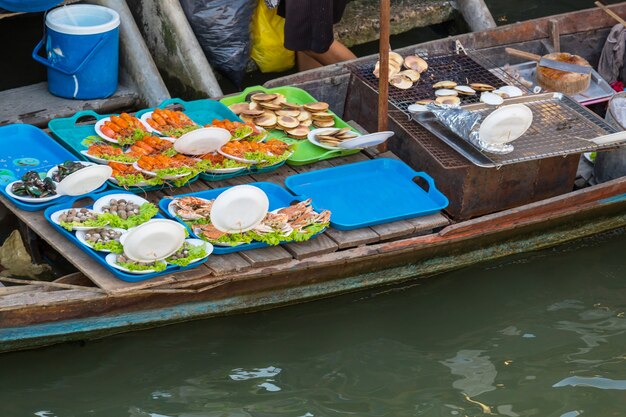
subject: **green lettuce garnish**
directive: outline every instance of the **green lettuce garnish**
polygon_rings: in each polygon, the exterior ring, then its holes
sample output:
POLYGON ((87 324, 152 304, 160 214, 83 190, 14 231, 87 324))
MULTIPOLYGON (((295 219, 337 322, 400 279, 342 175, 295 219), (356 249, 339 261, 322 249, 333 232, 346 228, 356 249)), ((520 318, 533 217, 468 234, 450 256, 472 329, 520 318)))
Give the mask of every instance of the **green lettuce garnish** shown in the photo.
POLYGON ((139 158, 137 157, 129 156, 125 154, 121 154, 123 155, 92 155, 94 156, 101 159, 111 161, 123 163, 132 163, 137 162, 139 158))
POLYGON ((274 231, 269 233, 261 233, 250 231, 249 233, 253 239, 253 240, 265 243, 272 246, 276 246, 282 243, 282 242, 286 242, 290 241, 290 235, 294 233, 293 231, 289 236, 285 236, 282 232, 278 231, 274 231))
POLYGON ((109 213, 107 213, 100 215, 107 218, 110 226, 115 227, 127 229, 137 226, 146 222, 158 214, 158 208, 154 204, 150 203, 145 203, 140 206, 139 214, 131 216, 130 215, 127 219, 123 219, 117 215, 109 213))
POLYGON ((128 145, 133 145, 133 144, 147 136, 150 136, 150 134, 141 129, 137 128, 133 129, 133 133, 129 136, 123 137, 119 139, 118 140, 118 144, 123 145, 121 146, 128 145))
POLYGON ((68 231, 72 231, 74 227, 94 227, 92 228, 103 227, 108 225, 108 220, 107 216, 103 215, 99 215, 94 219, 89 219, 83 222, 66 222, 60 221, 60 225, 68 231))
POLYGON ((162 131, 161 132, 164 136, 177 138, 187 133, 200 128, 200 126, 196 125, 191 125, 189 126, 185 126, 185 127, 162 131))
POLYGON ((203 164, 203 171, 206 171, 208 169, 217 169, 238 168, 242 168, 247 167, 250 165, 243 163, 230 159, 226 158, 220 163, 212 163, 208 160, 204 160, 205 164, 203 164))
POLYGON ((185 243, 179 252, 183 250, 183 249, 187 249, 189 252, 188 256, 184 258, 174 259, 168 258, 167 261, 171 264, 177 265, 183 267, 187 266, 194 261, 203 258, 207 256, 206 248, 204 244, 197 246, 185 243))
POLYGON ((122 244, 118 241, 114 240, 111 240, 107 242, 96 242, 95 244, 91 245, 93 249, 97 250, 98 251, 107 250, 113 253, 119 254, 123 253, 123 248, 122 244))
POLYGON ((165 262, 160 261, 158 262, 150 263, 148 264, 132 262, 117 262, 117 266, 118 265, 131 271, 142 271, 153 270, 156 272, 160 272, 166 269, 167 265, 165 262))
POLYGON ((117 175, 113 177, 117 180, 119 186, 126 187, 130 187, 135 186, 138 184, 142 184, 142 186, 154 186, 163 184, 163 180, 156 177, 147 179, 141 174, 130 174, 128 175, 117 175))
POLYGON ((247 244, 252 242, 253 238, 252 234, 248 232, 243 232, 245 233, 226 234, 215 240, 211 240, 203 238, 211 243, 220 243, 226 245, 233 246, 241 244, 247 244))
POLYGON ((161 153, 166 156, 171 157, 173 157, 179 153, 172 147, 168 149, 167 149, 162 152, 161 153))
POLYGON ((233 138, 236 140, 240 140, 245 138, 245 139, 253 133, 253 128, 247 125, 243 126, 241 126, 235 130, 232 134, 233 138))
POLYGON ((303 228, 299 231, 294 230, 289 237, 289 241, 301 242, 309 240, 313 236, 325 230, 329 225, 329 223, 314 223, 310 225, 303 228))

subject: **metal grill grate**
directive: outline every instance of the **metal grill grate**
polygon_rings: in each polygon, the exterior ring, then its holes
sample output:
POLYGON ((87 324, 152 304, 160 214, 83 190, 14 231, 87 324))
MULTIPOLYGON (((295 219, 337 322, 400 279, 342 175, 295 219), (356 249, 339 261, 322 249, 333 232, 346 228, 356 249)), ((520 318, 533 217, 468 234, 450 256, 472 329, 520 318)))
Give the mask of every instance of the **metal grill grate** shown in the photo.
MULTIPOLYGON (((475 50, 469 54, 465 53, 429 56, 424 54, 419 55, 428 62, 429 67, 427 71, 422 74, 422 78, 409 89, 402 90, 392 86, 389 87, 389 102, 408 115, 407 107, 419 100, 435 99, 435 90, 431 87, 434 83, 444 80, 454 81, 461 85, 466 85, 472 83, 480 83, 489 84, 495 87, 500 87, 506 85, 514 85, 527 92, 528 90, 502 70, 490 65, 487 59, 475 50), (486 68, 494 68, 490 70, 486 68)), ((349 65, 350 70, 360 79, 377 92, 379 80, 372 74, 376 61, 376 57, 367 61, 349 65)), ((479 95, 471 96, 460 96, 463 105, 479 102, 479 95)))
MULTIPOLYGON (((472 161, 478 165, 486 167, 496 167, 509 164, 550 157, 568 155, 599 150, 608 147, 595 144, 587 140, 617 131, 596 115, 570 98, 558 93, 547 93, 533 96, 528 96, 507 100, 506 104, 522 103, 531 109, 533 113, 533 124, 523 136, 511 143, 515 147, 512 152, 502 155, 484 152, 453 133, 439 123, 431 113, 421 113, 414 116, 420 124, 472 161)), ((495 109, 482 103, 464 107, 466 110, 478 113, 485 117, 495 109)))
POLYGON ((470 165, 468 160, 452 149, 444 142, 430 132, 414 121, 409 116, 398 110, 390 110, 389 117, 394 122, 415 140, 435 159, 446 169, 462 168, 470 165))

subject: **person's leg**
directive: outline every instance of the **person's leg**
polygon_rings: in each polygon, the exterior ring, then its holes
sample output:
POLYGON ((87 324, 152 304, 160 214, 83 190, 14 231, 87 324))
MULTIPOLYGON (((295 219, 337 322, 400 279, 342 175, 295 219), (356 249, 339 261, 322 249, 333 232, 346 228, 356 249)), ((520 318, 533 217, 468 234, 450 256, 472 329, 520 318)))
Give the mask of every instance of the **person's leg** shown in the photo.
POLYGON ((296 58, 298 69, 298 71, 304 71, 312 69, 319 68, 323 66, 323 64, 308 55, 304 52, 297 51, 296 54, 296 58))
POLYGON ((323 65, 328 65, 349 60, 357 58, 355 54, 346 47, 338 41, 334 40, 331 45, 329 49, 325 52, 321 53, 317 53, 312 51, 305 51, 303 52, 311 58, 323 65))

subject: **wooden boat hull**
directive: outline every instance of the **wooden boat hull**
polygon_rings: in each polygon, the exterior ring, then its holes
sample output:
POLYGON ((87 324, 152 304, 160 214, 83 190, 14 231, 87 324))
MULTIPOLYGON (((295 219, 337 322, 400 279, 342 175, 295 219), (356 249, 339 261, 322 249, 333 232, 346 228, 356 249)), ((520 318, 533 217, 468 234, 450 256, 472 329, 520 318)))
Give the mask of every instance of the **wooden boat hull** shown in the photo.
POLYGON ((14 309, 0 308, 0 351, 30 348, 68 341, 103 337, 113 334, 190 320, 273 308, 385 285, 393 285, 417 278, 422 278, 503 257, 543 249, 626 226, 626 179, 621 179, 564 196, 448 227, 438 233, 364 247, 312 259, 303 270, 291 271, 276 267, 232 276, 221 282, 216 282, 210 291, 195 293, 170 293, 146 291, 124 295, 94 297, 88 300, 65 301, 49 305, 35 305, 14 309))
MULTIPOLYGON (((106 293, 93 288, 49 292, 40 300, 35 292, 26 292, 5 302, 0 296, 0 351, 37 347, 65 341, 94 338, 188 320, 261 310, 386 285, 392 285, 511 255, 542 249, 626 226, 626 178, 621 179, 452 225, 434 233, 356 247, 285 264, 238 270, 217 276, 207 274, 175 287, 143 288, 139 291, 119 291, 106 293)), ((504 46, 526 44, 534 53, 548 35, 548 18, 457 37, 467 48, 490 49, 496 56, 504 46)), ((572 50, 584 50, 581 55, 597 57, 598 42, 613 23, 600 11, 594 10, 553 17, 560 24, 564 46, 572 50)), ((271 86, 290 84, 305 89, 321 100, 328 101, 338 112, 343 113, 350 74, 344 65, 338 65, 316 71, 296 75, 272 82, 271 86)), ((429 52, 448 51, 452 41, 445 39, 417 46, 429 52)), ((626 15, 626 2, 615 8, 616 12, 626 15)), ((43 228, 45 222, 41 221, 33 228, 43 228)), ((410 47, 403 52, 412 52, 417 47, 410 47)))

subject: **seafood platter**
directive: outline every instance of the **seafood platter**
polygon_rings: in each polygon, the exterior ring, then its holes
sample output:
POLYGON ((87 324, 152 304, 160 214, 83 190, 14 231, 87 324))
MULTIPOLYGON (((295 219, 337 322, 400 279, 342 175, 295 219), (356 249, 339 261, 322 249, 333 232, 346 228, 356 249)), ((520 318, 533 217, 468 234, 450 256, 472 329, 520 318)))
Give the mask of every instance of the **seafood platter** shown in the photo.
POLYGON ((288 165, 301 165, 313 163, 322 160, 352 154, 363 148, 351 149, 336 147, 330 149, 310 141, 310 133, 315 130, 324 129, 340 130, 345 129, 349 131, 345 136, 355 137, 360 136, 358 132, 334 114, 330 109, 328 103, 317 101, 305 91, 294 87, 281 87, 269 89, 259 86, 246 88, 241 94, 226 97, 221 100, 231 111, 239 116, 242 120, 256 125, 268 130, 269 138, 273 138, 296 145, 294 152, 288 159, 288 165))
POLYGON ((111 174, 111 168, 104 166, 100 166, 84 161, 74 161, 74 156, 52 140, 49 136, 36 127, 27 125, 11 125, 0 128, 0 137, 4 140, 10 141, 10 146, 3 146, 4 154, 0 164, 3 174, 1 179, 2 185, 0 192, 19 208, 26 211, 36 211, 67 200, 72 197, 103 190, 106 182, 111 174))
POLYGON ((161 105, 185 103, 185 111, 162 108, 149 109, 138 112, 135 116, 125 113, 105 117, 92 112, 82 112, 70 118, 52 120, 49 125, 57 137, 69 147, 91 162, 110 166, 112 170, 110 181, 114 186, 137 192, 159 188, 163 186, 180 187, 200 177, 207 180, 223 179, 252 172, 266 172, 277 168, 286 162, 293 152, 290 145, 275 139, 268 139, 268 133, 264 128, 242 121, 219 102, 208 100, 187 103, 180 100, 171 100, 161 105), (84 115, 94 116, 98 119, 95 125, 81 125, 76 122, 84 115), (194 120, 184 112, 188 110, 193 115, 194 120))
POLYGON ((159 206, 168 216, 184 225, 194 237, 213 244, 215 254, 224 254, 293 242, 300 242, 309 240, 325 230, 330 224, 331 211, 325 210, 317 211, 313 209, 311 199, 302 200, 296 197, 280 186, 270 183, 260 182, 247 185, 237 186, 165 198, 160 201, 159 206))
POLYGON ((189 238, 185 227, 178 222, 166 219, 159 215, 157 206, 142 198, 129 192, 107 192, 88 194, 94 201, 92 206, 74 207, 75 200, 47 208, 44 214, 46 218, 55 228, 117 277, 127 282, 135 282, 161 275, 195 267, 203 263, 213 251, 213 246, 207 241, 189 238))

